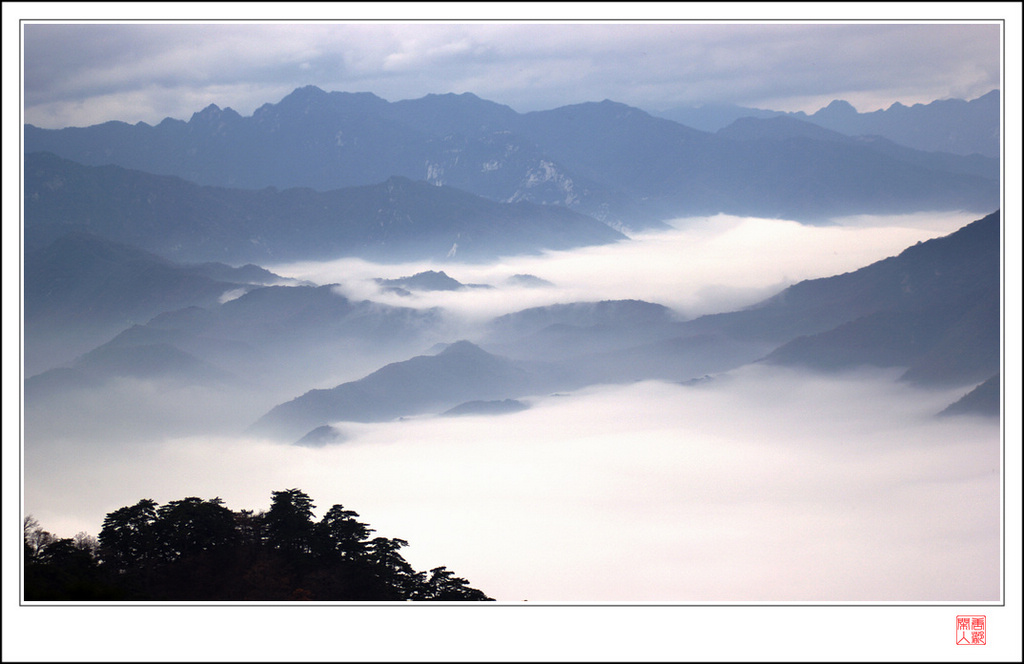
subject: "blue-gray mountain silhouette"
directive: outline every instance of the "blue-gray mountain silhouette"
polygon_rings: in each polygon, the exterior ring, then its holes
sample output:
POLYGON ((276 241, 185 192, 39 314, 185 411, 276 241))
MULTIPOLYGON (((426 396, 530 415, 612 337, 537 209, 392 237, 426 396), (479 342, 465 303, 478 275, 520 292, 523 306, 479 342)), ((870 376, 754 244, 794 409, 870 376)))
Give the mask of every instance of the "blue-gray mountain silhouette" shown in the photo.
POLYGON ((529 408, 529 404, 513 399, 504 399, 502 400, 474 400, 463 403, 442 413, 445 416, 490 415, 496 415, 520 412, 529 408))
POLYGON ((801 111, 789 113, 730 105, 711 105, 667 110, 653 114, 705 131, 715 132, 743 118, 761 118, 784 117, 805 121, 848 136, 878 136, 907 147, 926 152, 941 152, 963 155, 976 154, 995 159, 1000 156, 1000 91, 993 90, 973 100, 949 99, 907 106, 897 102, 885 109, 860 114, 848 101, 835 100, 811 115, 801 111))
POLYGON ((442 412, 470 400, 498 400, 531 393, 552 383, 551 369, 542 365, 514 361, 490 354, 468 341, 460 341, 450 345, 436 355, 422 355, 386 366, 359 380, 342 384, 330 389, 312 390, 288 402, 276 406, 253 425, 254 432, 293 440, 321 425, 341 421, 373 422, 390 420, 402 416, 442 412))
POLYGON ((961 398, 939 413, 944 416, 961 415, 978 415, 990 417, 999 417, 1002 407, 1000 374, 996 374, 970 391, 961 398))
POLYGON ((383 290, 408 295, 412 291, 453 291, 484 288, 489 289, 494 287, 484 284, 464 284, 451 277, 443 271, 428 270, 409 276, 389 279, 379 278, 374 280, 383 290))
POLYGON ((791 116, 776 116, 768 119, 742 118, 718 131, 716 135, 733 140, 764 143, 806 140, 838 143, 850 146, 866 147, 900 161, 927 169, 931 169, 949 173, 980 177, 989 180, 998 180, 1000 175, 1000 164, 998 158, 974 154, 965 156, 940 152, 926 152, 907 147, 884 137, 871 135, 852 137, 791 116))
MULTIPOLYGON (((992 210, 999 205, 999 182, 947 169, 956 158, 918 155, 908 161, 868 142, 847 144, 811 139, 763 144, 728 139, 649 115, 644 111, 607 100, 521 114, 471 95, 438 95, 391 103, 367 93, 326 92, 312 86, 298 89, 276 104, 265 104, 248 117, 210 105, 186 122, 168 119, 155 126, 112 122, 91 127, 48 130, 27 125, 24 132, 26 152, 47 151, 87 165, 113 164, 220 187, 277 188, 308 187, 321 191, 376 184, 395 176, 458 188, 497 201, 523 201, 567 207, 609 222, 636 225, 672 217, 722 212, 815 221, 837 215, 948 209, 992 210)), ((998 123, 983 130, 998 133, 998 123)))
POLYGON ((690 333, 714 334, 735 339, 779 343, 779 347, 766 357, 766 361, 828 369, 835 369, 863 365, 908 367, 904 379, 921 384, 966 384, 981 382, 999 371, 1000 343, 1000 215, 997 211, 947 236, 919 243, 895 256, 843 275, 800 282, 758 305, 736 312, 706 316, 681 325, 690 333))
POLYGON ((724 371, 758 360, 832 370, 862 365, 905 367, 904 380, 926 385, 975 385, 1000 370, 999 212, 969 224, 953 234, 914 245, 895 256, 846 274, 800 282, 761 303, 736 312, 710 315, 681 322, 649 303, 581 303, 531 309, 494 319, 487 340, 489 345, 512 357, 564 358, 575 368, 574 379, 583 382, 610 382, 656 378, 685 381, 696 376, 724 371))
POLYGON ((85 233, 74 232, 36 250, 26 250, 24 261, 24 294, 25 370, 29 376, 67 361, 99 344, 130 325, 143 322, 162 312, 189 306, 213 306, 226 291, 243 287, 256 275, 250 270, 238 270, 225 265, 188 266, 177 264, 145 251, 85 233))
POLYGON ((457 190, 393 176, 383 183, 324 192, 302 189, 252 191, 199 186, 174 177, 158 176, 116 167, 87 167, 47 154, 25 155, 25 230, 27 247, 40 246, 70 231, 83 230, 182 262, 211 261, 241 263, 358 256, 387 262, 408 259, 477 259, 614 242, 625 237, 595 220, 560 207, 499 203, 457 190))
POLYGON ((492 401, 604 382, 619 382, 656 378, 684 381, 741 366, 758 359, 825 370, 865 365, 906 367, 903 379, 920 384, 972 385, 999 371, 999 212, 969 224, 953 234, 916 244, 897 255, 846 274, 800 282, 751 308, 679 322, 664 306, 636 301, 581 303, 534 308, 496 318, 491 324, 487 344, 510 351, 515 360, 497 357, 468 342, 458 342, 435 356, 420 356, 388 366, 360 380, 328 390, 314 390, 272 409, 254 428, 262 433, 294 438, 322 424, 343 420, 370 421, 444 410, 466 401, 492 401), (545 365, 526 360, 544 359, 545 365))
MULTIPOLYGON (((133 325, 84 357, 97 354, 106 359, 111 368, 122 367, 121 375, 130 375, 129 360, 116 358, 140 358, 146 353, 160 348, 163 355, 176 352, 233 375, 240 381, 256 386, 268 381, 279 381, 282 371, 320 365, 324 371, 344 364, 344 351, 356 352, 371 346, 378 352, 413 341, 422 333, 438 323, 438 312, 350 300, 329 286, 276 286, 256 287, 235 299, 206 307, 194 306, 162 313, 143 324, 133 325)), ((160 377, 161 371, 147 372, 145 367, 161 367, 140 359, 133 373, 142 377, 160 377)), ((195 373, 195 383, 203 384, 203 376, 195 373)), ((305 368, 311 380, 317 373, 305 368)))

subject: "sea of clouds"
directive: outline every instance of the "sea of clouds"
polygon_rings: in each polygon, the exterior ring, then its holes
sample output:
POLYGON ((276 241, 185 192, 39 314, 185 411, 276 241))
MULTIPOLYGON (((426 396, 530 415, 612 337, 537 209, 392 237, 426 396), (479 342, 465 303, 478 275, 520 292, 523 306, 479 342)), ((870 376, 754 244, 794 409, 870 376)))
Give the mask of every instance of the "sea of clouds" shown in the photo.
MULTIPOLYGON (((119 398, 132 399, 135 422, 104 406, 102 392, 77 408, 81 435, 68 434, 69 428, 26 427, 23 484, 25 511, 61 537, 84 531, 97 534, 105 513, 147 497, 162 503, 188 496, 221 497, 231 509, 267 509, 272 491, 299 487, 313 498, 319 516, 336 502, 356 511, 381 535, 409 540, 405 555, 418 570, 444 565, 499 600, 559 603, 845 602, 998 601, 1001 595, 1001 440, 998 420, 934 416, 967 390, 922 390, 897 381, 899 370, 872 369, 825 375, 753 364, 694 386, 653 381, 595 386, 573 393, 532 395, 526 412, 490 417, 419 417, 376 424, 338 423, 346 441, 317 449, 285 445, 242 435, 243 426, 261 413, 249 403, 221 417, 200 388, 163 392, 144 383, 120 386, 119 398)), ((504 260, 484 265, 376 264, 353 260, 272 267, 283 276, 339 285, 346 293, 407 306, 444 307, 466 326, 460 334, 489 317, 531 306, 583 300, 634 298, 665 304, 686 317, 749 305, 796 281, 854 270, 926 239, 950 233, 979 215, 950 214, 848 219, 831 226, 805 226, 785 221, 718 217, 677 221, 669 231, 645 234, 615 245, 504 260), (499 287, 406 296, 381 294, 372 278, 407 276, 423 269, 443 269, 459 281, 499 287), (541 288, 500 286, 510 275, 531 273, 555 285, 541 288)))

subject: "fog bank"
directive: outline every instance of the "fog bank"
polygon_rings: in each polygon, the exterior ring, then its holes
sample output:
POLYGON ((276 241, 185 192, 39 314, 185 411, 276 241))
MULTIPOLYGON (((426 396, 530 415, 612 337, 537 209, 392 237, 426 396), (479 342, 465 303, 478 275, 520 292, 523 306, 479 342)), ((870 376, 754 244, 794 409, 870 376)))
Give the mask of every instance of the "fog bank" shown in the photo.
POLYGON ((223 498, 231 509, 266 509, 271 491, 298 486, 314 498, 318 517, 335 502, 346 505, 383 535, 409 540, 405 556, 418 570, 444 565, 499 600, 543 602, 890 601, 997 601, 1000 596, 1000 440, 997 420, 931 417, 964 390, 921 391, 893 381, 899 371, 867 371, 831 376, 805 374, 778 367, 751 366, 699 386, 644 382, 534 398, 528 411, 495 417, 419 418, 380 424, 340 424, 349 441, 325 448, 301 448, 239 438, 192 437, 122 447, 53 442, 26 450, 25 508, 50 530, 68 536, 82 529, 96 534, 106 512, 146 497, 163 502, 191 495, 223 498))
POLYGON ((827 226, 810 226, 791 221, 722 215, 673 220, 669 230, 641 233, 617 244, 503 259, 489 264, 439 263, 428 262, 380 265, 357 259, 272 265, 274 273, 322 284, 338 282, 349 297, 374 299, 394 305, 424 307, 440 306, 475 321, 530 307, 566 302, 617 299, 640 299, 669 306, 687 317, 733 310, 755 303, 802 279, 833 276, 897 254, 917 242, 945 235, 983 216, 975 213, 947 212, 884 216, 844 217, 827 226), (442 270, 463 284, 486 284, 499 288, 415 293, 410 297, 381 292, 372 279, 408 276, 426 270, 442 270), (554 283, 554 288, 505 286, 512 274, 531 274, 554 283))

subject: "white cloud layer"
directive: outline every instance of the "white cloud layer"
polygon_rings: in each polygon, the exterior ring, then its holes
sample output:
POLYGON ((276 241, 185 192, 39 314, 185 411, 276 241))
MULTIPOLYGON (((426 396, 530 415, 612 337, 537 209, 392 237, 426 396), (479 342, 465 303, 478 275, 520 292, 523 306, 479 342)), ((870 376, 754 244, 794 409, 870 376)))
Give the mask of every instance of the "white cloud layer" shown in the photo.
MULTIPOLYGON (((16 548, 21 507, 59 536, 98 531, 104 514, 148 496, 162 503, 190 495, 223 498, 232 509, 266 509, 271 491, 298 486, 311 495, 321 515, 334 502, 355 510, 383 536, 408 539, 407 559, 419 570, 442 565, 508 603, 556 601, 699 602, 829 598, 833 601, 988 600, 1000 592, 1000 432, 998 424, 966 418, 935 420, 930 416, 961 395, 956 391, 919 391, 893 381, 891 370, 815 378, 780 369, 751 368, 697 389, 652 382, 595 388, 560 397, 537 397, 526 412, 495 418, 417 419, 373 425, 344 424, 349 442, 317 449, 272 444, 231 434, 263 412, 256 401, 227 407, 203 390, 152 394, 144 384, 123 386, 134 419, 164 425, 165 435, 138 434, 135 421, 82 421, 80 428, 100 435, 33 438, 27 430, 23 458, 10 446, 5 457, 5 544, 16 548)), ((426 652, 476 659, 499 644, 511 658, 549 658, 675 659, 696 652, 728 659, 756 659, 770 652, 826 660, 842 642, 852 658, 944 659, 949 649, 937 643, 935 609, 743 608, 579 609, 461 609, 459 640, 437 642, 436 634, 450 632, 451 611, 418 608, 259 609, 260 617, 308 635, 304 656, 335 657, 338 620, 368 638, 354 652, 370 658, 414 659, 426 652), (682 624, 706 637, 684 647, 678 638, 682 624), (792 620, 797 609, 806 632, 795 641, 792 620), (896 622, 900 633, 878 630, 896 622)), ((554 289, 523 289, 505 303, 487 299, 488 291, 464 291, 450 302, 466 318, 569 298, 642 297, 697 312, 749 301, 781 282, 857 268, 971 221, 958 215, 918 215, 909 218, 843 218, 841 227, 796 227, 782 221, 719 218, 721 232, 702 222, 682 226, 663 239, 677 254, 674 291, 653 274, 605 296, 602 273, 631 255, 628 243, 591 254, 596 270, 566 254, 495 266, 375 265, 353 262, 295 267, 295 272, 352 289, 368 286, 364 278, 404 276, 424 267, 440 268, 464 282, 498 283, 513 273, 532 272, 556 282, 554 289), (686 271, 717 242, 725 261, 702 278, 686 271), (743 230, 775 240, 742 255, 743 230)), ((218 619, 197 625, 193 608, 149 607, 117 615, 127 628, 121 649, 135 657, 153 646, 153 624, 187 631, 194 639, 161 643, 175 658, 220 651, 227 657, 295 656, 293 639, 224 641, 225 620, 241 634, 252 625, 250 610, 216 612, 218 619)), ((17 632, 22 653, 58 629, 68 637, 46 649, 58 659, 95 651, 93 634, 108 628, 112 609, 18 609, 18 562, 5 559, 6 628, 17 632)), ((1005 449, 1007 588, 1019 587, 1019 445, 1005 449)), ((1019 335, 1019 256, 1014 252, 1007 268, 1010 336, 1019 335)), ((1019 401, 1019 345, 1008 344, 1007 404, 1019 401)), ((1019 624, 1019 607, 984 606, 993 623, 1019 624)), ((17 438, 17 404, 4 403, 5 440, 17 438)), ((1019 414, 1009 409, 1006 440, 1019 440, 1019 414)), ((1008 249, 1019 247, 1017 226, 1007 224, 1008 249)), ((1005 638, 994 652, 1013 654, 1005 638)))
MULTIPOLYGON (((895 381, 900 370, 855 372, 827 377, 752 365, 698 388, 652 382, 590 388, 568 396, 535 395, 528 411, 498 417, 416 418, 381 424, 340 423, 347 442, 317 449, 274 444, 235 435, 284 396, 259 395, 236 404, 203 389, 168 390, 135 380, 67 402, 59 414, 27 420, 25 450, 25 510, 59 535, 97 531, 105 513, 147 497, 162 503, 187 496, 222 497, 232 509, 266 509, 271 491, 301 487, 323 511, 336 502, 355 510, 383 535, 410 540, 409 559, 419 570, 444 564, 491 595, 506 601, 577 602, 859 601, 989 601, 999 599, 1000 435, 997 421, 932 417, 967 390, 917 390, 895 381)), ((691 315, 749 304, 793 281, 857 269, 928 238, 947 234, 971 220, 969 215, 954 214, 848 218, 838 225, 814 227, 781 220, 726 217, 680 220, 676 228, 615 245, 477 265, 379 265, 353 260, 276 267, 284 275, 341 285, 350 295, 379 297, 373 277, 401 277, 427 267, 443 267, 462 282, 502 284, 512 274, 528 272, 553 282, 554 287, 481 289, 393 297, 397 305, 442 306, 456 313, 451 339, 471 333, 472 323, 532 305, 613 298, 640 298, 667 304, 691 315)))
POLYGON ((666 305, 686 317, 733 310, 755 303, 800 280, 831 276, 851 271, 896 254, 919 241, 945 235, 980 217, 977 213, 949 212, 880 217, 864 216, 841 218, 832 226, 807 226, 793 221, 722 216, 675 220, 671 230, 637 234, 627 241, 611 245, 517 257, 480 265, 456 263, 413 263, 380 265, 357 259, 270 266, 276 273, 321 284, 337 283, 348 297, 375 299, 399 306, 444 307, 471 322, 535 306, 581 301, 639 299, 666 305), (440 270, 464 284, 485 284, 500 288, 415 293, 412 297, 381 293, 372 279, 405 277, 424 270, 440 270), (510 276, 527 273, 554 283, 555 288, 511 287, 504 284, 510 276))
POLYGON ((963 391, 921 391, 895 382, 896 371, 872 371, 828 377, 801 374, 782 368, 750 367, 698 388, 653 382, 591 388, 575 394, 537 398, 529 411, 498 417, 420 418, 381 424, 341 424, 350 440, 325 448, 298 448, 239 438, 197 437, 116 447, 46 446, 46 452, 28 452, 26 505, 44 525, 58 532, 94 531, 104 513, 146 497, 162 502, 191 495, 223 498, 232 509, 267 508, 271 490, 300 487, 314 499, 320 515, 334 502, 355 510, 382 535, 410 540, 406 556, 418 570, 444 564, 499 600, 546 602, 889 601, 994 601, 1000 598, 1000 440, 998 422, 968 418, 934 420, 933 415, 963 391))

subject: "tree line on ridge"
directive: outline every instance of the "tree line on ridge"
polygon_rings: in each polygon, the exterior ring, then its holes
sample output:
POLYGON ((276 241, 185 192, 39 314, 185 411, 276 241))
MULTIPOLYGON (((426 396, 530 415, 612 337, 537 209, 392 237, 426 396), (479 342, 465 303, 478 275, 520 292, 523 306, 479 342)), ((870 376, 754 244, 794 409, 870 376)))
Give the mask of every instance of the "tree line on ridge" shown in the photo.
POLYGON ((415 570, 399 551, 409 543, 398 538, 370 537, 374 530, 358 519, 359 514, 336 503, 317 522, 312 499, 298 488, 272 492, 269 511, 229 510, 220 499, 188 497, 161 505, 148 498, 106 514, 98 539, 81 532, 73 538, 56 538, 30 516, 24 521, 24 598, 28 601, 424 601, 479 601, 492 599, 443 566, 424 572, 415 570))

